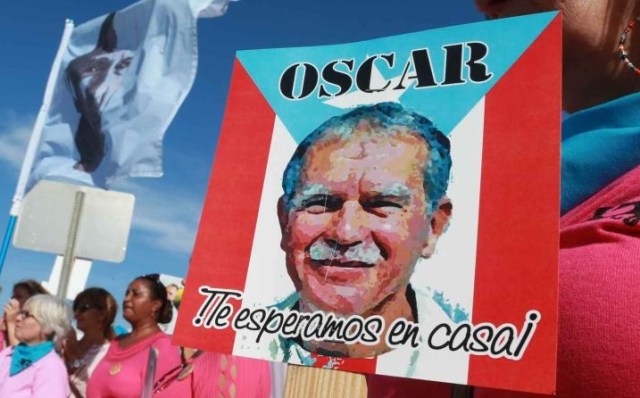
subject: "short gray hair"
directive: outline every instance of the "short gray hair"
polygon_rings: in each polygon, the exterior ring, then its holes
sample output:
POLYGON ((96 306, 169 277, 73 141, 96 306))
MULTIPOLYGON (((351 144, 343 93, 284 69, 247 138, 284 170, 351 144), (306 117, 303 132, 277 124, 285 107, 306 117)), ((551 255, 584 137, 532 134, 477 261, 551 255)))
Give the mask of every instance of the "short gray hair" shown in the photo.
POLYGON ((284 172, 282 184, 284 204, 287 211, 292 210, 292 204, 304 165, 305 156, 310 148, 323 138, 329 132, 335 136, 347 138, 351 135, 360 121, 365 120, 375 121, 380 126, 373 131, 377 134, 391 135, 397 134, 397 129, 392 127, 404 127, 424 140, 429 150, 429 158, 424 166, 423 175, 423 186, 427 201, 427 207, 430 212, 438 208, 439 201, 445 196, 448 186, 452 162, 450 152, 450 141, 429 119, 415 112, 406 110, 398 103, 385 102, 356 108, 342 115, 331 118, 325 122, 308 135, 298 146, 284 172))
POLYGON ((24 306, 28 308, 47 335, 47 339, 51 341, 58 347, 67 334, 71 327, 71 311, 64 301, 54 296, 47 294, 38 294, 31 297, 26 301, 24 306))

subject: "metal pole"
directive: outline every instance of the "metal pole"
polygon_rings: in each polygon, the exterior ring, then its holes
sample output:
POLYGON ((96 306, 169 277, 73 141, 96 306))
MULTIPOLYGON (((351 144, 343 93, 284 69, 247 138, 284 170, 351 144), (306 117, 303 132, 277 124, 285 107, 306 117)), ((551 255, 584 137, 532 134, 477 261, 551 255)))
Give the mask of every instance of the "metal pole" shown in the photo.
POLYGON ((80 220, 85 194, 83 191, 76 191, 73 212, 70 224, 66 247, 63 262, 57 296, 62 299, 66 299, 69 282, 75 258, 75 248, 77 237, 78 227, 80 220))

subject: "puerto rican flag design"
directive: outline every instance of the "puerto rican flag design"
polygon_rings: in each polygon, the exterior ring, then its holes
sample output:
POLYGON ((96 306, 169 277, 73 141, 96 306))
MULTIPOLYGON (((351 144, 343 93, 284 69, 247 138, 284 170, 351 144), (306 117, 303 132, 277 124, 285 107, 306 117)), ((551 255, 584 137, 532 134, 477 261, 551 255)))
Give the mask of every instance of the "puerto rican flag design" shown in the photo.
POLYGON ((547 13, 414 33, 356 43, 306 48, 242 51, 237 54, 225 113, 174 338, 177 344, 245 356, 328 368, 550 394, 555 390, 557 317, 557 279, 561 97, 561 19, 559 14, 547 13), (287 300, 295 290, 286 272, 275 205, 281 194, 282 171, 299 142, 326 119, 359 105, 385 101, 397 102, 430 118, 450 138, 453 166, 448 194, 454 204, 454 215, 448 230, 440 239, 435 256, 418 264, 412 280, 429 307, 450 319, 451 325, 510 324, 522 334, 528 314, 538 313, 535 330, 520 359, 494 358, 465 350, 433 349, 422 344, 417 353, 397 351, 365 359, 336 358, 317 355, 287 355, 274 335, 255 343, 255 333, 235 332, 230 323, 206 328, 194 320, 204 320, 202 285, 242 293, 242 299, 229 298, 230 320, 243 308, 270 308, 287 300), (294 100, 283 96, 279 85, 284 71, 296 62, 322 66, 335 59, 353 59, 355 64, 375 54, 396 54, 394 67, 379 60, 371 75, 371 86, 390 80, 396 85, 410 51, 427 48, 436 80, 447 79, 442 65, 446 62, 445 46, 480 42, 490 49, 482 61, 493 75, 489 81, 480 84, 464 76, 465 83, 419 89, 410 85, 403 91, 363 93, 352 87, 351 91, 331 98, 319 96, 317 90, 306 98, 294 100))

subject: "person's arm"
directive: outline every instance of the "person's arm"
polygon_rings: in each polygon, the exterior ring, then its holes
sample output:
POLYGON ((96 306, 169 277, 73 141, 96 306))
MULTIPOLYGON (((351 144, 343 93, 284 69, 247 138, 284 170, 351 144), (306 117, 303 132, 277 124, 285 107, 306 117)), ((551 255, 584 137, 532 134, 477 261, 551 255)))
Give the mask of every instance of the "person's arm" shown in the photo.
POLYGON ((156 370, 156 380, 182 363, 179 347, 171 344, 170 338, 163 338, 151 345, 158 350, 158 356, 156 370))
POLYGON ((19 343, 15 336, 15 327, 17 315, 19 311, 19 302, 15 299, 11 299, 4 307, 4 317, 6 329, 7 339, 7 346, 15 346, 19 343))
POLYGON ((61 355, 69 372, 72 373, 80 366, 76 362, 84 357, 83 353, 81 352, 77 335, 73 327, 62 342, 61 355))

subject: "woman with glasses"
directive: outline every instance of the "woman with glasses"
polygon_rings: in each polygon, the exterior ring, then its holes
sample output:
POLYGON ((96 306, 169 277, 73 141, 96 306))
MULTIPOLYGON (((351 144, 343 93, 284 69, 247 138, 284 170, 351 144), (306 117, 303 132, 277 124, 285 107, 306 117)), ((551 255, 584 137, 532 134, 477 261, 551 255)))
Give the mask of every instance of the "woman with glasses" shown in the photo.
POLYGON ((17 345, 18 342, 14 335, 15 326, 17 313, 25 303, 28 298, 37 294, 46 294, 48 293, 42 285, 36 281, 31 279, 27 279, 18 282, 13 286, 11 299, 5 304, 3 318, 0 322, 0 349, 1 349, 9 345, 17 345))
MULTIPOLYGON (((135 279, 128 285, 123 303, 123 317, 132 327, 131 333, 117 337, 111 344, 105 356, 96 367, 87 384, 87 398, 105 398, 109 397, 126 398, 139 398, 144 392, 153 390, 154 378, 147 377, 149 368, 155 368, 154 375, 162 375, 182 363, 178 347, 171 345, 170 336, 163 333, 158 325, 170 322, 172 314, 172 307, 167 297, 166 287, 159 281, 159 274, 142 276, 135 279), (150 350, 154 350, 155 364, 149 362, 150 350)), ((180 396, 180 395, 165 395, 163 396, 180 396)), ((164 394, 153 395, 159 397, 164 394)))
POLYGON ((83 333, 82 337, 79 341, 73 328, 67 337, 64 353, 65 359, 69 373, 69 382, 71 390, 71 397, 78 398, 86 396, 86 383, 100 361, 104 357, 115 334, 112 326, 117 312, 117 305, 113 296, 105 289, 94 287, 85 290, 78 294, 73 303, 73 311, 78 329, 83 333))
POLYGON ((17 346, 7 348, 0 352, 0 397, 23 398, 65 398, 69 395, 68 376, 63 360, 56 351, 70 327, 70 311, 60 299, 46 294, 41 294, 30 297, 17 315, 15 330, 15 335, 19 342, 17 346))

